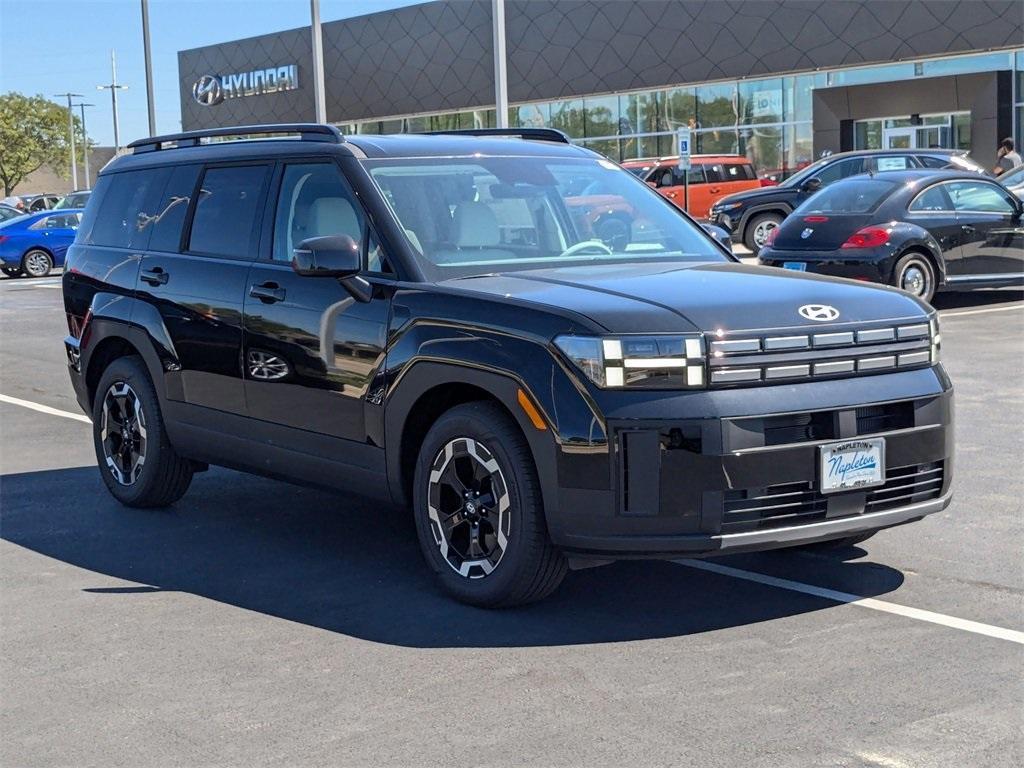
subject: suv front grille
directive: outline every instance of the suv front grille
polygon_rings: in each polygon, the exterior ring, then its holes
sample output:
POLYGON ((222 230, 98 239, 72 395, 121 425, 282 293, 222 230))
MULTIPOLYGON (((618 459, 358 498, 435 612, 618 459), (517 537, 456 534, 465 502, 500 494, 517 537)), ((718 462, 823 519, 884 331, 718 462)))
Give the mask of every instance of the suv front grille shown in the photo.
MULTIPOLYGON (((821 521, 827 517, 829 495, 822 495, 813 481, 775 485, 762 489, 726 491, 721 533, 728 534, 785 527, 821 521)), ((944 466, 942 461, 887 469, 886 483, 866 491, 866 497, 863 512, 880 512, 935 498, 940 495, 944 478, 944 466)))
POLYGON ((709 383, 713 386, 788 383, 796 381, 829 377, 846 377, 930 366, 933 360, 931 332, 928 321, 915 323, 874 325, 852 328, 848 326, 818 329, 796 333, 791 331, 723 334, 709 337, 709 383))

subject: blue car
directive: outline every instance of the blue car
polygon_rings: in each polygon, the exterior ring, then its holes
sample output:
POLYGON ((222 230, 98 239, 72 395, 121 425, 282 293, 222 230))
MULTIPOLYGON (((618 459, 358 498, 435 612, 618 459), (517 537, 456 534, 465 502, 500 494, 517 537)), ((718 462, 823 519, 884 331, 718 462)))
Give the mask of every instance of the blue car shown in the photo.
POLYGON ((9 277, 16 277, 23 274, 32 277, 44 277, 56 266, 63 266, 66 251, 74 241, 82 213, 80 209, 65 209, 57 211, 52 210, 20 216, 0 223, 0 271, 9 277))

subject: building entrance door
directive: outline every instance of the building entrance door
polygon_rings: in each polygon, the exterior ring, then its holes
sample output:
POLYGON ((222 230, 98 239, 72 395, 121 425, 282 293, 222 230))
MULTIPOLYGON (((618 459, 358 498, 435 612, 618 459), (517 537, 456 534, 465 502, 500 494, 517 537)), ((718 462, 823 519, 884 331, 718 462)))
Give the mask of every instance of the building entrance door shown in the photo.
POLYGON ((883 149, 913 149, 917 148, 916 139, 916 129, 911 127, 901 127, 899 128, 885 128, 883 131, 883 149))
POLYGON ((904 149, 954 148, 952 141, 952 132, 948 125, 923 125, 921 126, 905 126, 888 128, 883 128, 882 149, 904 149))

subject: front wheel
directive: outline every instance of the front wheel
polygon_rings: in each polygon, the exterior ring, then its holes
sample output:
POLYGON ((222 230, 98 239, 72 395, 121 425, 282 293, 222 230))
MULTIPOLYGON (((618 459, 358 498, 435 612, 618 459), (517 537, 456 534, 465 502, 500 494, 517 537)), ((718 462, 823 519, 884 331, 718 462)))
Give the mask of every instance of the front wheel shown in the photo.
POLYGON ((935 270, 930 259, 922 254, 913 252, 904 255, 898 260, 893 271, 893 285, 929 303, 933 298, 936 288, 936 277, 935 270))
POLYGON ((752 218, 747 225, 744 234, 744 245, 756 256, 762 247, 766 245, 770 233, 780 225, 784 217, 776 213, 768 213, 758 215, 752 218))
POLYGON ((537 476, 529 447, 517 424, 499 406, 482 401, 457 406, 442 415, 429 431, 420 450, 414 478, 414 515, 421 550, 447 592, 462 602, 484 607, 507 607, 539 600, 556 590, 567 570, 567 559, 549 540, 537 476))
POLYGON ((120 502, 131 507, 162 507, 177 501, 187 490, 193 474, 193 464, 177 455, 168 440, 156 392, 141 358, 132 356, 115 359, 104 372, 97 386, 92 415, 95 451, 102 477, 111 494, 120 502))
POLYGON ((53 267, 53 262, 51 257, 47 252, 40 249, 33 249, 25 254, 22 261, 22 271, 27 275, 31 277, 44 277, 49 274, 53 267))

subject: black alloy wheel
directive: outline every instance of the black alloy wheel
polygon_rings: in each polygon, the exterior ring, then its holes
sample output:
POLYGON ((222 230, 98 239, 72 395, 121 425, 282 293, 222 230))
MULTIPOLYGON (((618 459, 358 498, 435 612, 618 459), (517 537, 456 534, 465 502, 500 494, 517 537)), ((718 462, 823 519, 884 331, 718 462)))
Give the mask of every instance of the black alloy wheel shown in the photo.
POLYGON ((509 607, 541 599, 557 589, 567 570, 567 558, 550 542, 533 455, 522 431, 506 410, 495 403, 482 401, 458 405, 440 416, 424 438, 416 465, 413 490, 414 517, 422 552, 446 591, 460 601, 476 606, 509 607))
POLYGON ((177 501, 188 489, 194 470, 192 462, 179 456, 169 443, 157 395, 143 360, 135 355, 115 359, 104 371, 97 386, 92 415, 94 444, 101 475, 110 493, 120 502, 130 507, 162 507, 177 501))

